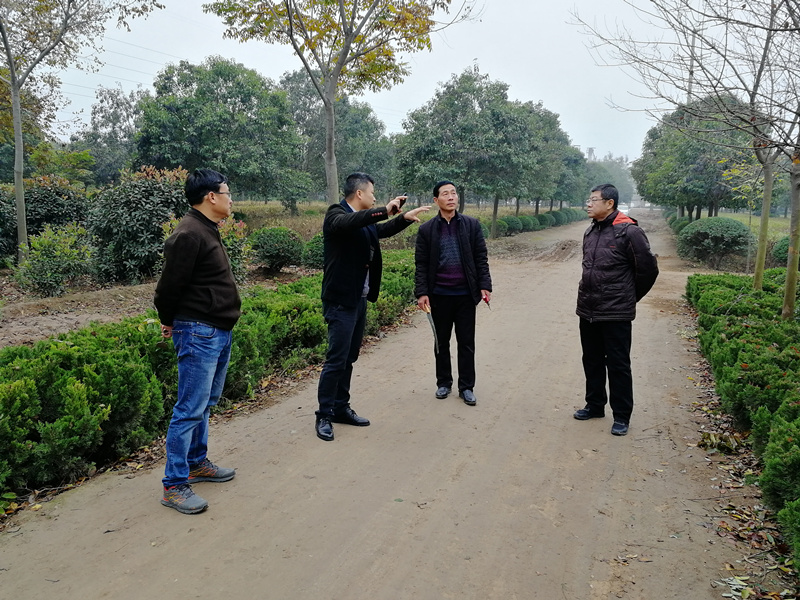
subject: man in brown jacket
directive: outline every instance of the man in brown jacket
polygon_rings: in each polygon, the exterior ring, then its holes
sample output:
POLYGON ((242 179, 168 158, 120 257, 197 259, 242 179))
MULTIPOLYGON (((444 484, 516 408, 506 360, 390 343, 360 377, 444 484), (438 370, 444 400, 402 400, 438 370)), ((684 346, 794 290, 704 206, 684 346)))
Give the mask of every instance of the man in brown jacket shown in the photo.
POLYGON ((178 361, 178 392, 166 439, 167 458, 161 503, 186 514, 202 512, 209 504, 193 492, 190 484, 204 481, 223 482, 235 477, 235 470, 217 466, 207 458, 208 428, 210 408, 217 403, 223 390, 231 348, 232 330, 240 315, 241 300, 217 226, 220 221, 230 216, 232 205, 231 194, 226 176, 209 169, 198 169, 188 176, 184 191, 191 207, 166 242, 164 252, 165 266, 156 288, 154 303, 158 311, 163 337, 173 341, 178 361))

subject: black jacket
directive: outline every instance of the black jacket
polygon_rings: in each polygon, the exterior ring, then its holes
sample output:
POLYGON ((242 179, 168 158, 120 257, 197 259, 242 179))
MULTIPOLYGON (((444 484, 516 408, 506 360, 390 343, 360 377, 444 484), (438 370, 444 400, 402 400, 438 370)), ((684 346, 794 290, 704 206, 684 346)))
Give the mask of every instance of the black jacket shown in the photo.
POLYGON ((647 294, 655 282, 658 275, 657 261, 651 250, 647 237, 635 220, 616 210, 601 222, 594 221, 584 234, 582 276, 579 286, 576 313, 582 318, 592 321, 632 321, 636 314, 636 303, 647 294))
MULTIPOLYGON (((463 268, 471 296, 477 305, 481 300, 481 290, 493 291, 488 262, 488 255, 485 241, 478 219, 457 213, 453 218, 458 220, 458 238, 463 268)), ((415 276, 415 296, 418 298, 424 295, 430 295, 435 287, 437 271, 439 263, 440 229, 443 218, 437 215, 420 226, 417 236, 415 258, 416 269, 415 276)))
POLYGON ((171 326, 176 316, 192 319, 226 330, 231 330, 239 318, 241 302, 233 274, 216 224, 193 207, 182 219, 171 236, 165 241, 164 254, 165 262, 163 271, 156 288, 154 302, 162 324, 171 326))
POLYGON ((382 256, 378 239, 397 234, 413 223, 401 215, 385 223, 379 223, 388 218, 386 206, 353 212, 344 199, 338 204, 331 205, 326 214, 323 225, 324 257, 324 272, 322 286, 322 300, 348 307, 355 307, 362 296, 365 279, 369 269, 369 291, 367 299, 373 303, 377 300, 380 289, 382 270, 382 256))

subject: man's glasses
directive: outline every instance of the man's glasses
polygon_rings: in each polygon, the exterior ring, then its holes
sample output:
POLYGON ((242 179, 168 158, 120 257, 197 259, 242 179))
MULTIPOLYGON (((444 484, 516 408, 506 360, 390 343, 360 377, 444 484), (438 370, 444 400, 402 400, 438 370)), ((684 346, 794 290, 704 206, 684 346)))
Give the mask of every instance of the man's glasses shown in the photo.
POLYGON ((587 203, 591 204, 601 202, 606 202, 611 200, 612 199, 594 198, 587 198, 587 203))

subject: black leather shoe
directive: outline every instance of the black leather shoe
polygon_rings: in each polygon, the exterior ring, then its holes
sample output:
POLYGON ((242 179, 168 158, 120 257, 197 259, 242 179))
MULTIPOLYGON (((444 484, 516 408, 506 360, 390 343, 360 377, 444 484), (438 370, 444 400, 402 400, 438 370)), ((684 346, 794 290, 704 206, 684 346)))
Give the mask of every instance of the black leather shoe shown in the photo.
POLYGON ((448 397, 451 392, 451 387, 442 386, 437 388, 435 395, 436 399, 443 399, 448 397))
POLYGON ((629 427, 628 423, 623 422, 615 419, 613 426, 612 424, 611 433, 616 436, 622 436, 627 435, 629 427))
POLYGON ((357 426, 369 426, 370 422, 368 419, 358 416, 352 408, 346 406, 346 408, 330 417, 330 421, 337 423, 339 423, 357 426))
POLYGON ((470 406, 475 406, 477 401, 475 396, 472 390, 465 389, 459 392, 459 397, 463 399, 464 403, 470 406))
POLYGON ((580 420, 586 420, 594 418, 604 418, 604 413, 600 412, 600 413, 593 411, 588 406, 584 408, 577 410, 573 415, 575 419, 580 420))
POLYGON ((315 427, 317 436, 321 439, 325 441, 334 441, 334 436, 333 429, 330 418, 325 417, 318 417, 316 421, 315 427))

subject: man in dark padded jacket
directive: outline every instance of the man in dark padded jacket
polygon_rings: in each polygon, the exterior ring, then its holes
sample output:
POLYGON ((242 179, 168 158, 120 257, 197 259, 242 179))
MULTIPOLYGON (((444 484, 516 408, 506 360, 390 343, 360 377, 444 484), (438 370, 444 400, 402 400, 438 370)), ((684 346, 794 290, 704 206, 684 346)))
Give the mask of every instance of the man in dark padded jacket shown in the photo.
POLYGON ((197 169, 186 178, 185 193, 191 207, 166 242, 164 250, 164 268, 156 289, 154 303, 158 311, 163 338, 172 338, 178 361, 178 392, 166 439, 167 458, 161 503, 186 514, 202 512, 209 504, 193 492, 190 484, 200 482, 223 482, 234 478, 235 469, 216 466, 207 457, 209 410, 218 401, 224 385, 231 348, 231 331, 239 318, 241 302, 226 252, 217 227, 218 222, 230 216, 232 201, 227 178, 211 169, 197 169))
POLYGON ((636 313, 636 303, 646 295, 655 283, 658 273, 657 261, 650 249, 648 239, 635 220, 618 211, 618 191, 612 184, 603 184, 592 189, 588 202, 588 214, 593 220, 583 239, 582 277, 579 286, 576 312, 580 318, 580 334, 583 356, 582 360, 586 379, 586 406, 574 413, 574 419, 585 420, 604 417, 606 402, 610 404, 614 420, 610 433, 620 436, 627 434, 634 401, 630 358, 632 323, 636 313), (609 393, 605 393, 607 376, 609 393))

